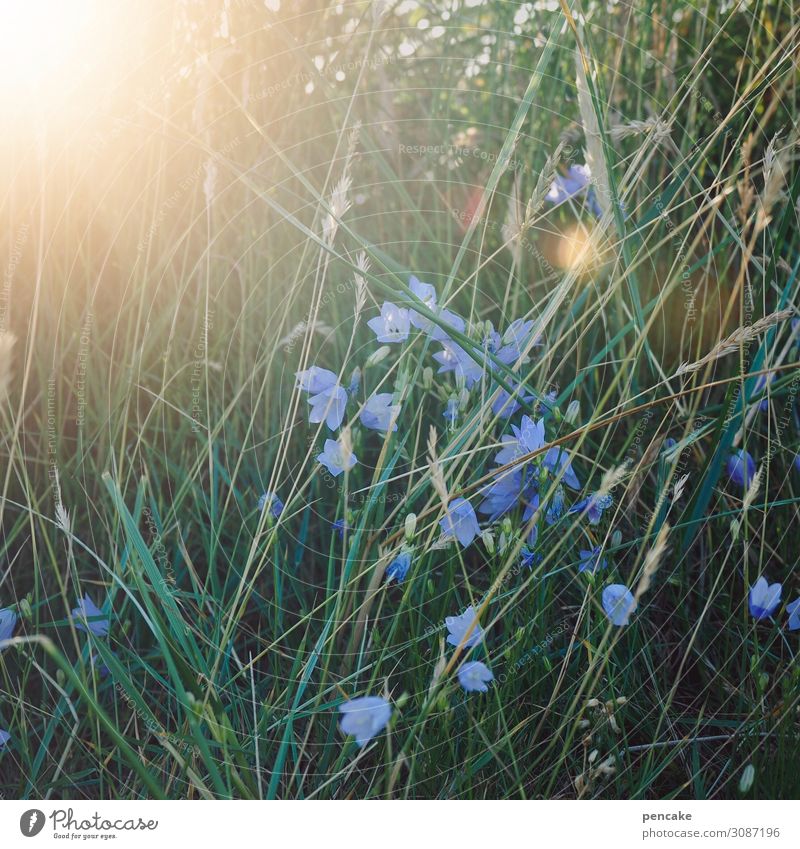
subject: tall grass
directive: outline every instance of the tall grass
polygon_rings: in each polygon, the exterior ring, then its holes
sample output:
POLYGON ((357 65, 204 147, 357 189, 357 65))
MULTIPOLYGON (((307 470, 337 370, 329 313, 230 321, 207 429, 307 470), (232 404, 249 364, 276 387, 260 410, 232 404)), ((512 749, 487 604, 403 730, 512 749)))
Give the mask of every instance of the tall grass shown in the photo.
POLYGON ((81 115, 62 122, 42 115, 3 143, 5 284, 0 301, 0 603, 21 617, 0 657, 0 727, 12 735, 0 754, 0 792, 4 797, 99 798, 794 798, 800 790, 798 633, 788 630, 785 603, 796 599, 798 337, 792 332, 798 292, 797 15, 786 2, 597 4, 295 2, 274 13, 260 3, 152 4, 141 52, 81 115), (525 414, 546 420, 546 447, 564 447, 582 484, 566 501, 609 490, 614 502, 595 526, 575 512, 546 520, 563 478, 541 479, 542 509, 526 520, 518 506, 465 547, 439 539, 447 503, 463 496, 478 508, 503 437, 525 414), (382 357, 368 322, 388 300, 443 323, 410 294, 411 274, 430 284, 467 325, 450 336, 488 368, 469 392, 453 373, 438 374, 432 335, 416 331, 382 357), (294 373, 315 364, 359 381, 338 434, 312 422, 294 373), (362 748, 339 729, 339 705, 363 694, 383 696, 393 706, 390 725, 362 748), (533 320, 536 343, 510 366, 485 353, 485 321, 502 331, 518 317, 533 320), (583 192, 555 206, 545 198, 555 174, 590 163, 595 212, 583 192), (373 392, 394 393, 398 430, 384 434, 363 427, 357 414, 373 392), (784 585, 781 605, 770 619, 755 621, 748 610, 748 590, 762 573, 784 585), (471 605, 478 611, 484 637, 474 649, 449 645, 444 621, 471 605), (611 626, 600 601, 607 584, 626 584, 638 607, 625 627, 611 626), (343 433, 359 462, 335 479, 316 460, 325 440, 343 433), (71 611, 85 593, 111 618, 108 637, 87 634, 71 611), (495 676, 486 694, 464 692, 457 671, 466 657, 486 662, 495 676), (761 471, 750 490, 729 480, 728 458, 746 448, 761 471), (385 569, 404 545, 414 551, 406 581, 386 581, 385 569), (509 420, 492 407, 503 387, 522 405, 509 420), (579 573, 580 551, 596 547, 607 568, 579 573), (262 492, 276 492, 285 506, 278 518, 257 506, 262 492), (460 407, 452 425, 442 415, 452 398, 460 407), (522 562, 536 524, 535 559, 522 562))

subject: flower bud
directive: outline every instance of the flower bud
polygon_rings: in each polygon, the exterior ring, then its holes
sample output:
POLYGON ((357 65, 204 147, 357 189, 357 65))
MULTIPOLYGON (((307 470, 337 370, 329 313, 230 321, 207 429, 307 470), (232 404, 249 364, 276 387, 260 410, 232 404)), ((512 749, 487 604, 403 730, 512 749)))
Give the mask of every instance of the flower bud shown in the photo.
POLYGON ((741 775, 739 785, 739 792, 745 794, 750 790, 754 782, 755 774, 755 767, 751 764, 747 764, 744 768, 741 775))
POLYGON ((386 358, 391 351, 390 347, 388 345, 384 345, 372 353, 368 358, 365 364, 365 368, 369 368, 376 365, 386 358))
POLYGON ((617 548, 621 545, 622 539, 622 532, 618 529, 612 533, 611 540, 611 548, 617 548))
POLYGON ((569 424, 574 424, 578 419, 580 412, 580 402, 577 400, 572 400, 568 406, 565 415, 565 421, 569 424))
POLYGON ((405 518, 404 529, 406 541, 410 542, 413 541, 416 531, 417 518, 415 513, 411 512, 405 518))
POLYGON ((361 379, 361 370, 359 367, 355 367, 351 375, 349 387, 348 390, 351 396, 357 393, 360 387, 361 379))
POLYGON ((430 390, 433 384, 433 369, 430 367, 425 367, 423 371, 423 389, 430 390))
POLYGON ((495 550, 494 538, 492 534, 489 530, 484 530, 481 535, 482 540, 486 549, 489 554, 493 554, 495 550))
POLYGON ((409 383, 410 377, 408 370, 404 368, 398 374, 395 384, 395 399, 399 398, 403 396, 409 383))
POLYGON ((19 609, 21 617, 28 620, 32 618, 32 611, 29 599, 26 597, 19 602, 19 609))

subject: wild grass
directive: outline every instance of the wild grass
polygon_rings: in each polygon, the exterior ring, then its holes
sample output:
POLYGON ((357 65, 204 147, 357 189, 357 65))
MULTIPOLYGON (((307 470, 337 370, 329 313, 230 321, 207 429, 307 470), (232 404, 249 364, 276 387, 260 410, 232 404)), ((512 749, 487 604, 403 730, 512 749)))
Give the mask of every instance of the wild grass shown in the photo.
MULTIPOLYGON (((788 631, 785 604, 798 596, 798 340, 792 325, 798 294, 797 13, 788 2, 603 4, 295 2, 275 13, 258 3, 222 4, 158 5, 154 41, 104 99, 69 127, 44 123, 4 146, 5 279, 0 314, 0 604, 20 615, 14 636, 0 652, 0 727, 12 735, 0 754, 0 794, 7 798, 797 798, 800 748, 798 632, 788 631), (502 439, 525 413, 546 419, 547 447, 563 445, 583 485, 566 503, 602 489, 614 499, 598 525, 566 512, 553 524, 515 508, 467 547, 440 544, 440 521, 450 498, 480 501, 502 439), (454 338, 480 360, 484 321, 503 331, 514 318, 533 319, 537 340, 528 362, 498 363, 469 391, 432 359, 441 346, 419 331, 383 355, 367 324, 385 300, 425 311, 408 290, 413 273, 468 323, 454 338), (315 461, 330 431, 311 422, 294 374, 314 364, 361 381, 342 424, 359 464, 335 479, 315 461), (385 696, 394 710, 388 727, 361 749, 339 730, 339 704, 365 694, 385 696), (543 200, 555 173, 590 160, 599 215, 578 195, 557 206, 543 200), (397 431, 382 435, 359 424, 359 408, 372 392, 391 392, 400 407, 397 431), (755 621, 748 611, 748 589, 762 573, 784 585, 781 605, 770 620, 755 621), (472 651, 447 645, 444 621, 472 604, 485 634, 472 651), (610 626, 600 596, 610 582, 628 585, 639 605, 627 626, 610 626), (79 631, 71 611, 85 593, 111 618, 107 638, 79 631), (486 694, 463 692, 456 671, 466 656, 486 662, 495 676, 486 694), (751 453, 761 473, 749 491, 729 480, 726 463, 739 447, 751 453), (507 421, 491 409, 499 388, 513 389, 523 381, 522 408, 507 421), (386 582, 385 569, 404 544, 414 545, 405 582, 386 582), (607 568, 579 574, 579 551, 599 546, 607 568), (257 506, 263 492, 277 492, 285 506, 278 519, 257 506), (534 523, 538 558, 529 569, 520 559, 534 523), (451 397, 461 404, 455 425, 442 416, 451 397)), ((556 496, 559 480, 541 481, 542 503, 556 496)))

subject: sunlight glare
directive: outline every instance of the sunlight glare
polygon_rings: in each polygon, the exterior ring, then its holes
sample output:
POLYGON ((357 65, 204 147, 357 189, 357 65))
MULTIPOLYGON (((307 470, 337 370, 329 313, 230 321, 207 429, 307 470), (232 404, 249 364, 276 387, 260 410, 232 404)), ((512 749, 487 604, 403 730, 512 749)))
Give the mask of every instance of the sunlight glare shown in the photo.
POLYGON ((99 11, 95 0, 0 0, 0 83, 4 95, 22 99, 34 95, 48 98, 64 90, 90 56, 92 43, 90 30, 93 16, 99 11))

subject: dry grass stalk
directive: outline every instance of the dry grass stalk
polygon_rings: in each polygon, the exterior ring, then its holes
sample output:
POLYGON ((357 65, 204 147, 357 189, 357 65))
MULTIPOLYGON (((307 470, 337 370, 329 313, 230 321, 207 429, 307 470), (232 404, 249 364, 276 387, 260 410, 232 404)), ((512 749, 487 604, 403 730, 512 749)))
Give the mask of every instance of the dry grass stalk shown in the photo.
POLYGON ((598 202, 604 214, 611 213, 611 196, 610 182, 606 167, 598 118, 594 107, 587 80, 583 57, 579 49, 576 53, 576 84, 578 105, 584 132, 586 144, 586 161, 590 169, 598 202))
POLYGON ((777 324, 786 320, 794 315, 794 309, 787 308, 771 314, 760 319, 749 326, 738 328, 726 338, 718 343, 711 351, 699 360, 691 364, 685 363, 678 368, 673 376, 676 377, 697 371, 705 365, 731 353, 735 352, 765 331, 777 324))

